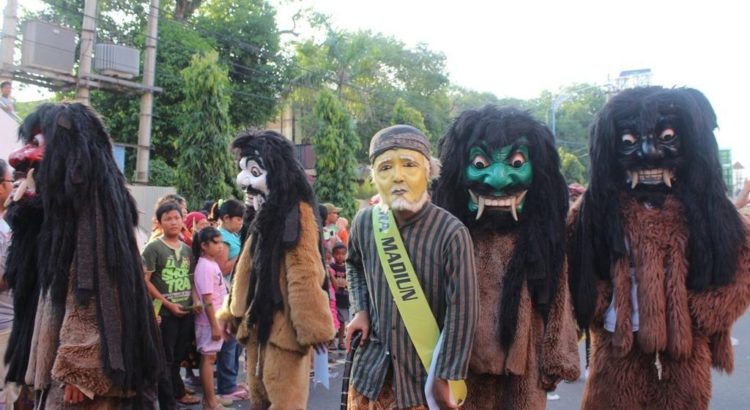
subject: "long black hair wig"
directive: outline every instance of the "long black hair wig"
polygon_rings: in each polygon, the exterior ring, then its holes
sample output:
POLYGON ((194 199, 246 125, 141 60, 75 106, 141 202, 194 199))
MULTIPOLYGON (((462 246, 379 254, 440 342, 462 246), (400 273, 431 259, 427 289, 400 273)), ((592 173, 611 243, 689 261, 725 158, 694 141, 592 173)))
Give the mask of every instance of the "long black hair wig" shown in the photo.
MULTIPOLYGON (((13 288, 15 303, 35 297, 39 291, 48 296, 56 317, 62 318, 66 308, 70 273, 75 271, 75 280, 72 286, 76 304, 95 303, 100 334, 102 368, 116 386, 128 391, 142 392, 145 387, 156 383, 163 367, 163 353, 152 305, 146 289, 142 263, 135 235, 138 217, 136 205, 126 186, 126 181, 114 160, 110 138, 100 117, 88 106, 79 103, 43 104, 24 121, 20 129, 22 140, 30 140, 40 130, 46 141, 44 156, 35 175, 43 216, 37 240, 27 246, 36 246, 38 289, 24 286, 13 288)), ((34 321, 34 317, 16 317, 16 321, 34 321)), ((15 276, 13 284, 19 285, 15 276)), ((22 272, 24 276, 34 272, 22 272)))
MULTIPOLYGON (((500 336, 502 345, 508 347, 514 338, 522 285, 526 281, 534 306, 546 321, 563 265, 564 257, 565 223, 568 206, 568 195, 566 183, 560 171, 560 162, 552 134, 549 129, 526 112, 512 107, 498 107, 489 105, 480 109, 464 111, 440 140, 438 147, 442 168, 440 177, 434 186, 433 201, 459 218, 471 231, 508 229, 506 217, 505 229, 487 213, 478 222, 468 208, 469 199, 468 187, 465 177, 465 171, 470 162, 469 149, 481 143, 491 149, 495 149, 519 142, 519 138, 525 138, 533 171, 533 179, 526 196, 523 212, 519 215, 517 243, 506 271, 497 273, 504 281, 500 315, 500 336)), ((510 229, 516 229, 514 223, 510 229)))
POLYGON ((626 256, 626 252, 620 196, 626 188, 626 171, 618 160, 618 144, 621 138, 621 123, 626 122, 640 133, 652 133, 658 122, 665 117, 670 117, 681 144, 682 156, 675 171, 675 181, 671 192, 682 204, 689 233, 687 254, 689 267, 687 285, 690 290, 697 291, 730 283, 733 279, 736 266, 736 256, 745 238, 744 226, 736 209, 728 198, 719 160, 717 143, 713 132, 717 125, 716 115, 707 98, 698 90, 687 88, 670 89, 654 86, 628 89, 613 97, 597 115, 590 131, 591 180, 572 233, 570 253, 570 286, 576 315, 580 328, 586 328, 592 320, 595 306, 596 279, 609 280, 612 263, 626 256))
POLYGON ((230 144, 237 158, 250 157, 259 158, 259 163, 266 172, 266 183, 268 193, 262 206, 257 212, 250 227, 252 263, 247 304, 250 308, 247 324, 257 324, 259 344, 264 344, 268 341, 274 312, 283 309, 283 301, 280 288, 279 277, 286 251, 295 247, 299 238, 300 225, 299 204, 304 201, 315 210, 317 206, 313 192, 303 168, 294 155, 294 149, 290 141, 277 132, 267 130, 263 131, 249 131, 240 135, 230 144))

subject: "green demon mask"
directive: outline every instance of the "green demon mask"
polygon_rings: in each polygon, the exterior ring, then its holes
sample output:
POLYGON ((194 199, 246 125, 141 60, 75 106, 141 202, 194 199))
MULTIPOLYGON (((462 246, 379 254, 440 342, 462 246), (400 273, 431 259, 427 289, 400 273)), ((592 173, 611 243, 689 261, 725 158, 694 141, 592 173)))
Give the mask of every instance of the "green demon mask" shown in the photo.
POLYGON ((468 205, 469 210, 476 213, 476 220, 479 220, 486 210, 506 212, 511 212, 514 220, 518 221, 518 213, 523 211, 525 196, 533 180, 533 168, 529 157, 526 138, 521 137, 513 144, 504 146, 497 149, 489 149, 485 147, 474 146, 469 149, 469 164, 466 169, 465 176, 470 198, 468 205))

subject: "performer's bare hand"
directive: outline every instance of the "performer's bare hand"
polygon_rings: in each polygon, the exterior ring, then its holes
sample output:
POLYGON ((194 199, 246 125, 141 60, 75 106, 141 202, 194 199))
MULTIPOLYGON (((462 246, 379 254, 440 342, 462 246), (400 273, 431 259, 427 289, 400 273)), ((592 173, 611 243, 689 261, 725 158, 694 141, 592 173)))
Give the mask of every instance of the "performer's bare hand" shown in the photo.
POLYGON ((435 399, 438 405, 441 410, 450 409, 459 409, 458 405, 453 403, 451 399, 451 393, 449 384, 447 380, 436 378, 433 387, 433 391, 435 399))
POLYGON ((345 344, 347 353, 350 349, 352 335, 358 331, 362 332, 361 342, 359 342, 363 344, 367 341, 369 334, 369 324, 370 324, 368 311, 363 310, 356 313, 353 318, 347 326, 346 331, 345 344))
POLYGON ((735 207, 738 209, 742 209, 750 203, 750 179, 745 179, 742 188, 735 201, 735 207))
POLYGON ((71 384, 66 384, 64 390, 64 400, 65 404, 77 404, 83 401, 85 396, 83 394, 77 387, 71 384))
POLYGON ((164 305, 170 313, 177 317, 181 317, 187 315, 189 312, 183 310, 181 306, 175 303, 167 301, 164 305))

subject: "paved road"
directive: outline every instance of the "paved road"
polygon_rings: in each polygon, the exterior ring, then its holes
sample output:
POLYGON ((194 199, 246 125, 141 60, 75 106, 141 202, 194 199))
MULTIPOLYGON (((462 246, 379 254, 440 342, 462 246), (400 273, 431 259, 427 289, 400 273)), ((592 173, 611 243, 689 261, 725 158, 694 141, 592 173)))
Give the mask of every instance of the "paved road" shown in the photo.
MULTIPOLYGON (((735 369, 733 375, 728 375, 713 371, 713 396, 710 406, 710 410, 733 410, 750 409, 750 313, 746 313, 737 323, 732 334, 739 341, 735 348, 735 369)), ((330 388, 327 390, 320 385, 315 385, 311 382, 308 410, 338 410, 340 405, 340 398, 341 374, 343 370, 343 353, 334 351, 330 354, 334 362, 329 366, 332 376, 330 388)), ((583 389, 584 381, 580 380, 573 383, 561 383, 556 392, 561 398, 555 401, 548 401, 547 410, 578 410, 583 389)), ((233 409, 250 409, 247 401, 233 403, 233 409)), ((581 355, 583 358, 583 349, 581 345, 581 355)), ((192 409, 201 409, 198 405, 192 409)))

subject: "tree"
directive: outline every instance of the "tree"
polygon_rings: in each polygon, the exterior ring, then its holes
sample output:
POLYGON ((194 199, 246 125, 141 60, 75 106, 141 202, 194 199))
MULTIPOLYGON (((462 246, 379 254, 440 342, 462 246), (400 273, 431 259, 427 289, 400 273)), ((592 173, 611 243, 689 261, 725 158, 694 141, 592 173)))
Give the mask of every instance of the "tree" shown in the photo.
POLYGON ((226 68, 219 66, 217 52, 209 52, 194 56, 190 66, 181 72, 185 82, 185 99, 183 103, 184 118, 183 131, 177 144, 179 171, 177 175, 177 190, 187 199, 190 206, 196 208, 206 199, 227 198, 232 190, 232 161, 228 148, 230 142, 229 97, 229 78, 226 68))
POLYGON ((568 184, 577 183, 584 185, 586 183, 585 172, 586 168, 576 156, 569 152, 564 147, 559 147, 558 150, 561 162, 561 172, 568 184))
MULTIPOLYGON (((163 89, 154 95, 152 119, 151 155, 152 160, 160 160, 169 167, 177 167, 175 148, 182 129, 183 115, 182 105, 186 98, 185 90, 187 86, 183 77, 179 73, 190 65, 193 54, 212 51, 212 44, 193 30, 182 24, 164 18, 160 23, 156 63, 155 84, 163 89)), ((140 108, 140 95, 124 95, 102 90, 91 90, 91 104, 107 121, 107 125, 115 141, 133 144, 137 143, 140 108)), ((133 150, 128 150, 126 162, 126 175, 132 175, 135 163, 133 150)), ((160 184, 174 185, 176 181, 169 181, 169 173, 161 173, 160 184)), ((145 35, 138 37, 138 43, 142 46, 145 39, 145 35)))
MULTIPOLYGON (((361 139, 357 158, 363 161, 367 160, 366 148, 372 135, 379 130, 391 124, 392 110, 399 98, 422 115, 426 133, 436 137, 442 135, 450 122, 450 102, 447 91, 449 83, 443 54, 431 51, 422 43, 413 48, 407 48, 404 43, 396 39, 367 31, 349 32, 328 27, 324 41, 307 40, 297 44, 295 57, 296 69, 291 85, 294 104, 310 117, 313 111, 305 107, 311 107, 317 99, 317 92, 324 87, 333 90, 334 94, 353 116, 357 133, 361 139)), ((316 121, 302 118, 303 134, 316 127, 316 121)))
POLYGON ((276 114, 281 91, 287 80, 288 63, 281 52, 279 34, 275 19, 276 15, 275 9, 266 0, 207 0, 196 12, 195 21, 197 30, 204 36, 211 39, 222 63, 228 67, 232 88, 229 114, 234 128, 246 128, 252 126, 262 126, 276 114))
POLYGON ((321 90, 314 110, 315 116, 318 120, 318 128, 313 138, 314 149, 316 157, 315 169, 316 175, 314 186, 315 193, 321 202, 331 202, 344 209, 342 215, 351 219, 355 214, 358 207, 355 197, 355 184, 356 161, 355 153, 359 148, 359 141, 351 123, 349 115, 339 100, 329 90, 321 90))
POLYGON ((422 131, 429 139, 429 133, 426 128, 422 114, 417 110, 407 105, 403 98, 398 98, 392 110, 391 117, 391 124, 401 124, 410 125, 422 131))

